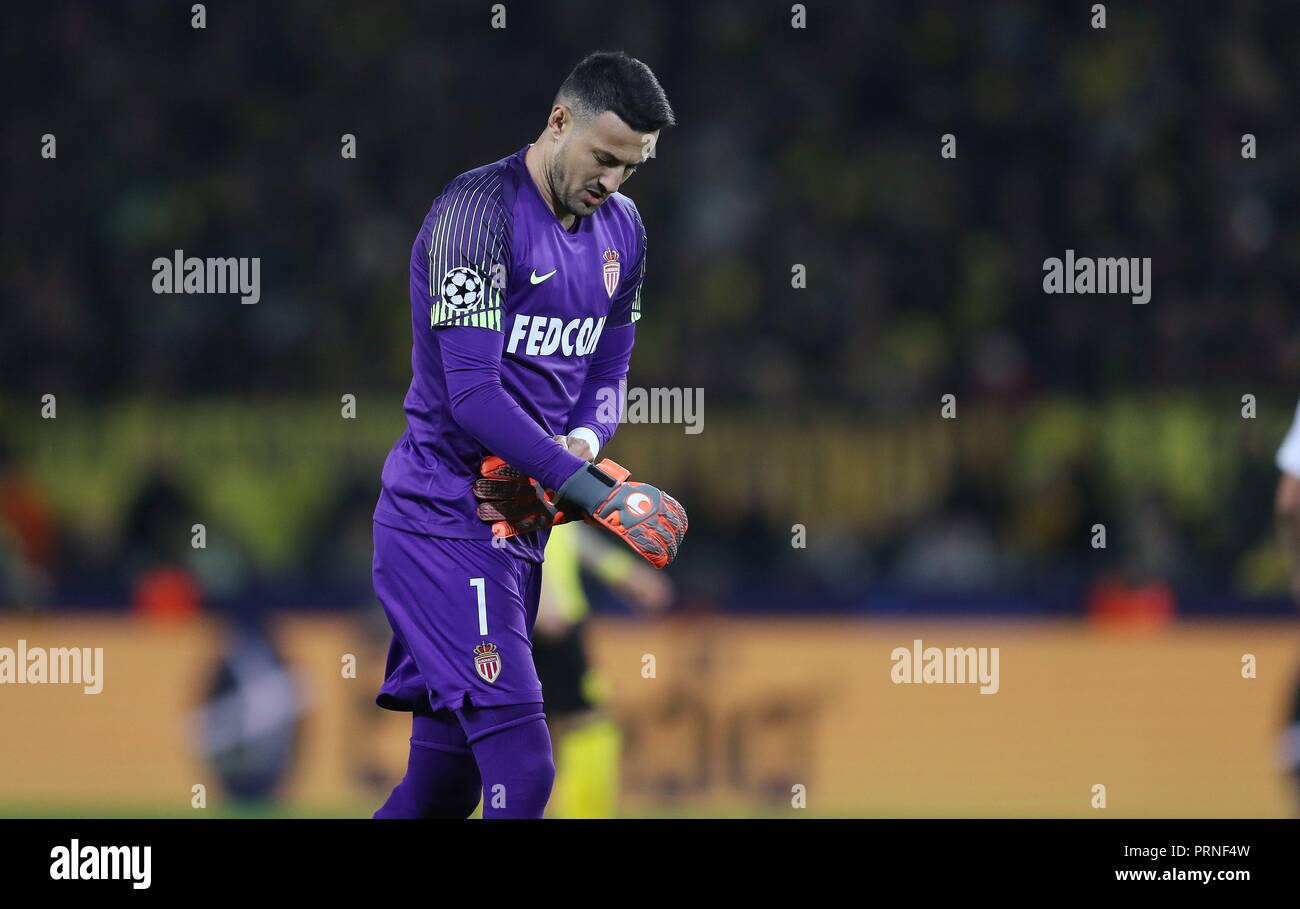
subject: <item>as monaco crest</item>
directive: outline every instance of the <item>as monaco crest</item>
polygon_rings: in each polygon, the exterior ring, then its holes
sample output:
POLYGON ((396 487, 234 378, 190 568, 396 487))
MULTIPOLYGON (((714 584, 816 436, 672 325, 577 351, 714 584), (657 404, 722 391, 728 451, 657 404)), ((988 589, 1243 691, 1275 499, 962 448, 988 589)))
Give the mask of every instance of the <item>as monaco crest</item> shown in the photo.
POLYGON ((612 249, 606 249, 603 254, 603 270, 604 282, 608 295, 611 299, 618 285, 621 271, 619 251, 612 249))
POLYGON ((494 683, 501 670, 501 658, 496 644, 487 642, 483 642, 474 648, 474 664, 478 675, 488 683, 494 683))

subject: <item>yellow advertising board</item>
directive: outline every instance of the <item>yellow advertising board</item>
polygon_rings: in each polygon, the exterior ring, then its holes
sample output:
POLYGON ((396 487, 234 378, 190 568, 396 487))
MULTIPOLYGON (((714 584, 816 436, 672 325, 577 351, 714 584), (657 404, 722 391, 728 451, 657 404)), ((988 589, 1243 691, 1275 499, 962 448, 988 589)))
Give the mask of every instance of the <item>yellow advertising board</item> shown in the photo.
MULTIPOLYGON (((590 634, 591 653, 611 691, 610 709, 624 729, 624 815, 1171 817, 1289 816, 1294 810, 1291 784, 1281 768, 1281 732, 1300 658, 1296 628, 1292 624, 1183 625, 1137 633, 1096 630, 1080 623, 979 623, 721 618, 594 622, 590 634)), ((0 813, 227 813, 230 804, 202 731, 219 656, 230 634, 214 622, 155 627, 116 618, 0 618, 0 662, 16 650, 103 649, 98 694, 83 684, 0 680, 0 813)), ((403 771, 409 725, 406 717, 376 708, 372 699, 382 673, 386 644, 372 624, 348 617, 288 615, 271 626, 296 698, 288 705, 283 678, 269 673, 241 694, 244 728, 292 726, 292 743, 277 793, 283 813, 364 815, 376 807, 403 771)))

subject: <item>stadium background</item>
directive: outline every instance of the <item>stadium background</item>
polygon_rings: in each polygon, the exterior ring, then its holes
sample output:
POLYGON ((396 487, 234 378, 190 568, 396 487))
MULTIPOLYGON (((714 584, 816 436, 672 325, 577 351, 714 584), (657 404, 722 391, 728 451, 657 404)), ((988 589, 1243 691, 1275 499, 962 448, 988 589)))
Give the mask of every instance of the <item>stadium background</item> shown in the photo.
POLYGON ((106 693, 91 698, 58 688, 0 687, 0 813, 191 813, 190 785, 215 779, 199 718, 225 659, 270 640, 294 679, 270 738, 250 748, 282 770, 272 800, 251 804, 214 782, 208 813, 369 814, 400 771, 406 724, 369 706, 382 664, 385 628, 369 587, 370 519, 383 457, 401 429, 410 347, 406 268, 413 233, 449 177, 533 140, 560 79, 589 49, 622 47, 654 67, 680 119, 629 186, 649 229, 649 271, 630 384, 704 389, 704 430, 626 424, 608 451, 687 503, 691 534, 671 572, 679 595, 666 619, 637 618, 597 587, 593 655, 608 675, 626 737, 625 814, 789 816, 791 785, 807 785, 809 814, 1092 815, 1090 786, 1108 784, 1111 814, 1276 815, 1293 811, 1281 753, 1298 648, 1285 559, 1272 533, 1273 458, 1300 392, 1300 338, 1292 318, 1298 254, 1295 12, 1283 3, 1109 5, 1106 29, 1090 28, 1090 4, 810 3, 806 29, 792 29, 790 3, 610 3, 507 3, 507 28, 493 30, 491 4, 206 4, 206 28, 192 29, 189 5, 60 3, 6 10, 0 36, 6 80, 0 385, 0 642, 106 647, 106 693), (888 652, 913 641, 1002 648, 1002 692, 985 698, 965 686, 892 686, 888 652), (1065 251, 1154 259, 1153 300, 1042 294, 1042 261, 1065 251), (151 261, 178 249, 197 256, 261 256, 263 298, 153 295, 151 261), (1242 654, 1259 657, 1259 679, 1241 678, 1242 654), (645 652, 659 657, 658 679, 640 677, 645 652), (942 134, 957 136, 957 159, 939 157, 942 134), (189 547, 194 522, 207 526, 207 549, 189 547), (343 653, 358 656, 357 679, 337 671, 343 653), (1240 157, 1245 132, 1258 137, 1259 158, 1240 157), (340 156, 341 135, 357 136, 356 160, 340 156), (57 136, 57 159, 40 157, 43 134, 57 136), (957 420, 940 418, 944 394, 956 395, 957 420), (1107 526, 1106 549, 1090 546, 1094 523, 1107 526), (57 419, 42 418, 42 395, 56 395, 57 419), (1242 395, 1256 396, 1257 416, 1242 418, 1242 395))

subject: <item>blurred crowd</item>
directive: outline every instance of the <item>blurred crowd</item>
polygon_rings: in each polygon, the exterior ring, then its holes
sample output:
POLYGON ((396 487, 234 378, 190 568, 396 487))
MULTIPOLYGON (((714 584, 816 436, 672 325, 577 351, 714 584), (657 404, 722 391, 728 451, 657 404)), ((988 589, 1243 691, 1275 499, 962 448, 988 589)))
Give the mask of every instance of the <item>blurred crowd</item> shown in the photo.
MULTIPOLYGON (((1110 5, 1105 30, 1092 28, 1089 5, 925 3, 809 4, 806 29, 791 28, 789 7, 727 2, 632 4, 617 16, 595 0, 507 5, 506 29, 493 29, 486 4, 208 4, 206 28, 192 29, 190 5, 62 3, 8 10, 0 38, 11 94, 1 146, 7 171, 0 276, 0 394, 32 400, 51 392, 102 400, 148 393, 172 398, 370 391, 399 403, 409 376, 408 256, 426 208, 451 176, 519 149, 539 132, 554 88, 577 59, 594 47, 623 47, 654 67, 679 115, 653 160, 627 186, 649 227, 649 270, 631 383, 705 388, 710 422, 757 412, 788 432, 812 414, 852 423, 906 419, 938 407, 940 395, 1016 408, 1050 395, 1092 400, 1155 392, 1300 393, 1300 333, 1289 316, 1298 267, 1297 13, 1277 3, 1110 5), (262 301, 153 295, 151 261, 179 249, 192 256, 261 256, 262 301), (1042 262, 1069 249, 1086 256, 1152 257, 1153 298, 1142 307, 1121 296, 1045 296, 1042 262), (57 158, 41 158, 42 135, 56 136, 57 158), (1257 158, 1242 159, 1244 133, 1256 136, 1257 158), (939 156, 945 133, 956 137, 956 158, 939 156), (341 157, 344 134, 356 137, 357 158, 341 157)), ((1091 578, 1100 565, 1052 527, 1061 510, 1118 515, 1133 543, 1105 567, 1135 576, 1235 585, 1268 538, 1269 462, 1247 461, 1227 494, 1241 537, 1204 533, 1156 493, 1116 502, 1097 468, 1079 463, 1039 500, 1015 508, 996 477, 956 477, 934 506, 883 539, 839 540, 806 560, 789 549, 789 521, 691 515, 706 600, 740 602, 738 576, 770 592, 773 576, 825 604, 871 583, 963 590, 1091 578)), ((338 477, 348 559, 322 553, 341 532, 319 529, 314 559, 364 568, 366 506, 378 489, 376 477, 338 477)), ((56 546, 30 491, 17 496, 22 558, 4 556, 10 590, 32 590, 56 546)), ((157 478, 141 485, 114 552, 148 545, 151 524, 184 484, 157 478)), ((131 562, 100 554, 109 573, 131 562)))

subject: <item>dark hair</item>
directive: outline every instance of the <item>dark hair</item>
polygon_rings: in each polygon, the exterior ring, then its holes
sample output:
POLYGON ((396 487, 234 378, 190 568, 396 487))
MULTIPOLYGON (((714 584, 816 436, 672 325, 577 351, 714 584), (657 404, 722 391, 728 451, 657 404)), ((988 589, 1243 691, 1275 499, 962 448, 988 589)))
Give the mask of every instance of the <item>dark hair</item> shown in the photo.
POLYGON ((651 69, 640 61, 621 51, 592 53, 580 61, 561 86, 555 100, 567 102, 580 117, 595 116, 609 110, 618 116, 631 128, 639 132, 649 132, 675 124, 675 116, 660 84, 651 69))

